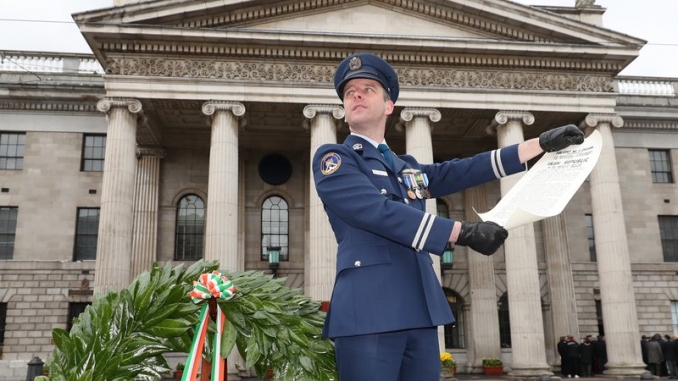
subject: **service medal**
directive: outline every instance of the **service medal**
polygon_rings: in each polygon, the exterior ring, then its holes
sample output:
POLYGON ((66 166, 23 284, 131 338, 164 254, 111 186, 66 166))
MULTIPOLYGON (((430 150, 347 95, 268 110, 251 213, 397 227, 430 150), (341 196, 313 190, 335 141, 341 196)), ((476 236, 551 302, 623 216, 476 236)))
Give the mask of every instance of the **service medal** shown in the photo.
POLYGON ((407 192, 407 194, 409 198, 414 200, 415 198, 416 200, 416 196, 412 189, 408 189, 407 192))

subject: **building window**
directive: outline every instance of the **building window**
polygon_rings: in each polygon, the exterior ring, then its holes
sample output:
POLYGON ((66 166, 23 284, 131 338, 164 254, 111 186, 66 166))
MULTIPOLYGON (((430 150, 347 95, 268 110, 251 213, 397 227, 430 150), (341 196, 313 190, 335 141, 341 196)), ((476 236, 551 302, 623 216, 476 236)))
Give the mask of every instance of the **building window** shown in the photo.
POLYGON ((678 216, 658 216, 659 221, 660 235, 665 262, 678 262, 678 216))
POLYGON ((77 319, 80 314, 84 312, 87 307, 92 304, 88 302, 69 302, 69 308, 67 322, 67 330, 69 333, 73 326, 75 319, 77 319))
POLYGON ((98 236, 100 208, 77 208, 77 221, 75 241, 74 261, 83 260, 95 260, 96 256, 98 236))
POLYGON ((82 154, 81 171, 90 172, 100 172, 104 170, 104 162, 106 146, 106 135, 84 135, 82 154))
MULTIPOLYGON (((678 301, 671 301, 671 314, 672 318, 673 332, 674 334, 678 334, 678 301)), ((0 329, 2 328, 1 326, 0 329)))
POLYGON ((4 342, 6 326, 7 310, 7 303, 0 303, 0 358, 2 358, 4 342))
POLYGON ((511 348, 512 343, 511 342, 510 317, 509 319, 509 305, 508 294, 506 291, 499 300, 499 310, 498 308, 499 318, 500 338, 501 348, 511 348))
POLYGON ((595 241, 594 228, 592 214, 585 214, 586 222, 586 226, 590 259, 591 262, 596 262, 597 258, 595 246, 595 241))
POLYGON ((265 199, 262 205, 261 224, 261 261, 268 261, 268 252, 267 247, 280 247, 280 252, 279 261, 289 261, 288 243, 289 233, 288 234, 289 224, 289 211, 287 202, 282 198, 278 196, 272 196, 265 199))
POLYGON ((651 169, 653 183, 673 183, 672 169, 671 165, 670 156, 670 150, 649 150, 649 154, 651 169))
POLYGON ((198 196, 194 194, 184 196, 179 202, 177 207, 176 222, 175 247, 174 259, 182 261, 195 261, 203 258, 204 246, 205 205, 202 199, 198 196))
POLYGON ((0 169, 11 170, 19 170, 23 169, 24 154, 25 148, 25 133, 16 133, 0 132, 0 169))
POLYGON ((464 333, 465 321, 463 310, 463 300, 459 294, 452 290, 444 289, 445 294, 452 312, 456 320, 455 322, 444 326, 445 348, 457 348, 461 349, 465 348, 465 337, 464 333))
POLYGON ((13 257, 14 245, 15 241, 18 211, 18 207, 0 207, 0 260, 11 260, 13 257))
POLYGON ((449 210, 446 204, 441 200, 436 198, 437 216, 445 218, 449 218, 449 210))
POLYGON ((595 300, 596 316, 598 328, 598 334, 602 336, 606 335, 605 334, 603 316, 602 305, 600 300, 595 300))

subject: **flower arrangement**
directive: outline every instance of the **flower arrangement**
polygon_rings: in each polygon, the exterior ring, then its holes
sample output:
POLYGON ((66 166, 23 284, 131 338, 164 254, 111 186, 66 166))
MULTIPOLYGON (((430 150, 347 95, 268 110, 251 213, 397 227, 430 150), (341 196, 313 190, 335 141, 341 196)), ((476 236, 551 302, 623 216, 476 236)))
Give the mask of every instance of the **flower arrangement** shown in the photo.
POLYGON ((483 358, 483 359, 482 363, 484 367, 496 367, 503 366, 503 364, 501 360, 496 358, 483 358))
POLYGON ((456 366, 457 364, 452 354, 448 352, 442 352, 440 355, 440 359, 442 367, 445 368, 450 368, 456 366))

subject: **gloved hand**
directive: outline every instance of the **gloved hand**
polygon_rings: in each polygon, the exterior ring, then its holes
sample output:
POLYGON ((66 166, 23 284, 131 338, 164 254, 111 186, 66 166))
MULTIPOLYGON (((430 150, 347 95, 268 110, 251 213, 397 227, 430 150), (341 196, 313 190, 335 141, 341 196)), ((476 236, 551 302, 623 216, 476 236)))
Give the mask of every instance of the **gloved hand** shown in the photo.
POLYGON ((455 245, 466 246, 480 253, 486 255, 493 255, 503 243, 508 236, 508 231, 499 225, 493 222, 470 222, 462 221, 460 233, 455 245))
POLYGON ((572 123, 568 125, 559 127, 543 132, 539 137, 539 143, 541 148, 546 152, 554 152, 565 148, 573 144, 581 144, 584 140, 584 133, 572 123))

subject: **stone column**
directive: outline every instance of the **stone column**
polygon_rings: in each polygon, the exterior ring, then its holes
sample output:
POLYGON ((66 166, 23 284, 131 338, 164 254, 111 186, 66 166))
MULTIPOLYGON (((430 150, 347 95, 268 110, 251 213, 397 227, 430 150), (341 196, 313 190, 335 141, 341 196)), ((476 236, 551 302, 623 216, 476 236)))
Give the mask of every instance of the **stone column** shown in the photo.
POLYGON ((602 150, 599 159, 590 176, 590 184, 598 270, 600 281, 601 300, 608 356, 608 361, 604 374, 608 375, 632 377, 637 376, 644 371, 640 347, 638 343, 639 334, 633 281, 630 262, 620 186, 611 126, 619 128, 624 124, 622 118, 616 114, 590 114, 585 118, 584 125, 591 129, 596 127, 602 136, 602 150))
MULTIPOLYGON (((421 108, 404 108, 400 115, 400 122, 397 128, 401 129, 404 125, 406 136, 406 153, 416 158, 419 163, 433 163, 433 156, 432 139, 431 135, 433 127, 431 122, 437 122, 441 120, 441 114, 437 109, 421 108)), ((441 280, 440 255, 431 255, 433 262, 433 268, 439 281, 441 280)), ((436 199, 428 199, 426 202, 426 212, 433 215, 437 215, 436 199)), ((444 331, 444 326, 439 326, 438 331, 439 348, 441 352, 445 350, 444 331)))
MULTIPOLYGON (((509 230, 509 236, 504 246, 506 266, 508 295, 510 308, 509 312, 511 328, 512 352, 513 356, 510 375, 516 377, 526 377, 552 374, 546 361, 544 331, 541 305, 539 277, 534 228, 532 224, 527 224, 509 230)), ((531 125, 534 121, 534 117, 531 113, 520 111, 500 111, 495 115, 495 120, 498 125, 497 132, 498 142, 501 147, 524 142, 523 125, 531 125)), ((501 193, 503 197, 519 181, 523 174, 516 174, 501 179, 501 193)))
POLYGON ((555 364, 560 364, 560 358, 557 354, 557 340, 560 336, 571 335, 576 338, 580 338, 577 312, 576 299, 571 264, 568 253, 566 226, 563 213, 556 216, 545 219, 542 222, 547 267, 548 281, 551 305, 553 334, 553 340, 549 341, 547 347, 554 352, 555 364))
POLYGON ((107 114, 108 122, 106 149, 102 188, 94 290, 95 294, 104 294, 112 290, 118 291, 129 285, 132 249, 134 186, 136 167, 135 157, 136 149, 136 129, 137 115, 142 109, 141 103, 136 99, 113 98, 103 98, 97 104, 97 109, 107 114))
POLYGON ((239 117, 245 114, 245 106, 239 102, 209 101, 203 104, 202 112, 208 116, 212 116, 211 129, 207 210, 205 232, 205 260, 219 260, 221 269, 228 271, 244 271, 244 263, 240 263, 238 252, 238 185, 239 181, 238 172, 238 139, 239 117))
MULTIPOLYGON (((216 101, 208 101, 203 104, 202 110, 204 114, 212 117, 208 182, 207 207, 205 230, 205 260, 219 260, 220 269, 235 272, 244 270, 244 255, 237 251, 242 248, 239 243, 239 230, 238 221, 239 182, 238 128, 245 122, 242 118, 246 111, 244 105, 238 102, 216 101)), ((244 366, 243 359, 236 350, 227 358, 227 365, 228 379, 238 379, 236 365, 244 366)))
MULTIPOLYGON (((471 290, 470 297, 471 310, 470 315, 473 327, 483 327, 474 331, 469 338, 473 340, 473 352, 469 352, 469 370, 475 373, 482 372, 482 358, 501 358, 500 336, 494 268, 494 260, 492 256, 485 256, 466 247, 469 270, 469 285, 471 290)), ((481 221, 474 210, 483 211, 489 210, 487 200, 486 189, 484 184, 468 189, 464 193, 465 220, 470 221, 481 221)))
POLYGON ((158 200, 159 188, 160 160, 166 156, 166 151, 160 147, 138 146, 137 151, 137 160, 136 183, 134 200, 134 227, 132 241, 132 257, 130 281, 143 272, 151 269, 157 253, 158 200))
MULTIPOLYGON (((309 182, 309 252, 306 258, 305 285, 305 293, 315 300, 330 301, 335 278, 336 268, 337 242, 327 216, 324 210, 322 202, 317 193, 312 176, 309 182)), ((338 127, 336 120, 340 120, 345 116, 343 107, 332 105, 309 105, 304 108, 303 113, 308 120, 303 123, 310 130, 311 136, 310 159, 310 173, 313 174, 312 163, 314 154, 321 145, 331 143, 337 143, 336 131, 338 127)))

